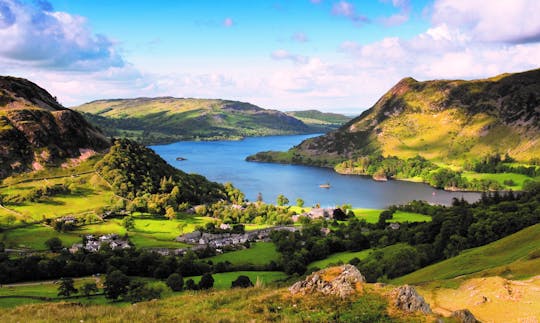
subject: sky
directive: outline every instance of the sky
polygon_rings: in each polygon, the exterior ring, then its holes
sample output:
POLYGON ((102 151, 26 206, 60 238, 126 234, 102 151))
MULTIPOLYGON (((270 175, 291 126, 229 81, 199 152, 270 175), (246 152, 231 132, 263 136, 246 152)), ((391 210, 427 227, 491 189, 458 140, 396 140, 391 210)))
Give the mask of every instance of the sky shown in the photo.
POLYGON ((355 115, 370 107, 393 85, 406 76, 419 80, 484 78, 507 72, 516 72, 540 68, 540 0, 356 0, 151 0, 0 0, 0 74, 27 78, 49 91, 65 106, 72 106, 99 99, 165 96, 228 99, 249 102, 265 108, 284 110, 316 109, 355 115))

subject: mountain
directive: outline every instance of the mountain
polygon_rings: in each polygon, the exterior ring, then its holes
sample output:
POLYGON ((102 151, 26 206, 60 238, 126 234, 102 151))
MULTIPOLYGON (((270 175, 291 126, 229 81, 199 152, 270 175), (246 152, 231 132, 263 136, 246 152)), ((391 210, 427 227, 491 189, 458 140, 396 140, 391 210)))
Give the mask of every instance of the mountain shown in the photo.
POLYGON ((352 118, 341 114, 333 113, 327 113, 316 110, 305 110, 301 111, 290 111, 285 113, 296 118, 313 127, 320 127, 321 131, 325 132, 329 129, 336 129, 340 127, 344 124, 351 120, 352 118))
POLYGON ((310 133, 321 131, 321 126, 314 127, 307 125, 298 119, 276 110, 266 110, 252 104, 237 101, 164 97, 157 98, 146 98, 103 100, 94 101, 73 108, 83 113, 93 123, 112 136, 123 136, 133 138, 145 144, 169 142, 181 140, 192 140, 239 139, 246 136, 279 135, 289 134, 310 133))
POLYGON ((6 76, 0 76, 0 179, 14 173, 41 169, 47 166, 58 165, 70 158, 78 158, 81 154, 105 149, 109 146, 109 142, 103 134, 87 122, 80 114, 62 106, 46 91, 35 84, 25 79, 6 76))
POLYGON ((248 160, 303 164, 333 167, 340 173, 373 175, 376 179, 397 178, 410 178, 427 182, 436 187, 461 188, 476 190, 511 188, 488 178, 463 178, 456 171, 466 170, 473 171, 491 169, 482 173, 509 172, 525 174, 532 179, 538 176, 538 168, 540 152, 540 69, 520 73, 500 75, 492 78, 471 81, 455 80, 440 80, 421 82, 408 78, 401 80, 377 101, 375 105, 337 130, 318 137, 308 139, 286 152, 264 152, 248 157, 248 160), (495 167, 485 167, 488 163, 495 167))
POLYGON ((303 142, 297 150, 302 153, 310 155, 326 155, 347 158, 378 152, 385 156, 389 155, 407 158, 419 155, 433 161, 457 163, 492 153, 508 154, 517 160, 526 161, 540 155, 540 69, 522 73, 501 75, 493 78, 470 81, 455 80, 451 81, 442 80, 419 82, 411 78, 404 78, 378 100, 374 106, 346 124, 335 132, 303 142))

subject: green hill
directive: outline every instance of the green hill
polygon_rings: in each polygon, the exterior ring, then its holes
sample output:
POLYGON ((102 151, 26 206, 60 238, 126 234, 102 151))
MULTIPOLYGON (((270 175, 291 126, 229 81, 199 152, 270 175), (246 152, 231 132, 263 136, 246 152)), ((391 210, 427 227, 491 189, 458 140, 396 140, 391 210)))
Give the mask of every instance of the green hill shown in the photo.
POLYGON ((391 281, 397 284, 405 283, 410 284, 417 284, 431 281, 452 279, 458 277, 462 278, 474 276, 485 276, 504 275, 510 278, 522 278, 540 274, 540 224, 536 224, 504 238, 484 246, 474 248, 464 251, 457 256, 423 268, 419 270, 391 281))
POLYGON ((285 113, 296 118, 313 127, 320 127, 321 131, 325 132, 329 129, 336 129, 340 127, 344 124, 351 120, 352 118, 341 114, 333 113, 327 113, 316 110, 305 110, 301 111, 290 111, 285 113))
POLYGON ((430 173, 442 167, 452 171, 473 170, 484 173, 527 173, 514 166, 503 167, 497 163, 505 162, 509 165, 516 162, 523 167, 532 167, 527 175, 532 179, 540 174, 539 169, 532 165, 539 165, 540 147, 540 69, 520 73, 506 74, 491 78, 471 81, 455 80, 440 80, 420 82, 410 78, 404 78, 379 99, 375 105, 337 130, 318 137, 308 139, 286 152, 265 152, 249 157, 252 160, 303 164, 332 167, 341 173, 349 174, 372 175, 376 178, 385 179, 389 177, 422 180, 436 187, 464 188, 478 190, 507 188, 514 189, 490 177, 474 178, 470 176, 459 178, 453 174, 434 174, 446 179, 441 182, 430 173), (485 181, 481 184, 464 182, 474 180, 485 181), (483 167, 494 160, 493 167, 483 167))
POLYGON ((93 101, 73 108, 84 113, 89 120, 111 136, 122 136, 134 139, 145 144, 169 142, 183 140, 239 139, 246 136, 278 135, 308 133, 326 131, 332 128, 321 124, 314 126, 308 125, 296 118, 276 110, 267 110, 248 103, 226 100, 161 97, 159 98, 147 98, 104 100, 93 101))

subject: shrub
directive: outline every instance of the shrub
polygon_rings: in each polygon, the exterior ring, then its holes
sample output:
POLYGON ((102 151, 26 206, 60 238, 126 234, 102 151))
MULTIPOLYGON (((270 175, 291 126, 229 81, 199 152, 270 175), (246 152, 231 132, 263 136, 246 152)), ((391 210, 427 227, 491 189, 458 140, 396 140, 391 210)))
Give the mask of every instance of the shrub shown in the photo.
POLYGON ((248 276, 243 275, 239 275, 236 280, 234 280, 231 284, 231 288, 239 287, 242 288, 253 287, 253 284, 248 276))
POLYGON ((176 291, 180 291, 183 289, 184 283, 183 279, 181 275, 177 273, 170 274, 166 281, 167 286, 172 290, 176 292, 176 291))

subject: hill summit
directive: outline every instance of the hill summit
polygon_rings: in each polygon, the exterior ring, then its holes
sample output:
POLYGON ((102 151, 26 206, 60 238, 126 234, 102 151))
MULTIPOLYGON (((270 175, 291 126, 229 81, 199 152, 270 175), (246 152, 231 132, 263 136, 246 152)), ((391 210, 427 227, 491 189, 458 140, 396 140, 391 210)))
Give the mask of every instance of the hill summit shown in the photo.
POLYGON ((131 138, 145 144, 150 144, 188 140, 206 140, 239 139, 248 136, 281 135, 321 132, 321 128, 308 125, 300 120, 281 111, 265 109, 249 103, 229 100, 163 97, 151 98, 119 99, 93 101, 73 108, 83 113, 92 123, 98 126, 111 136, 131 138))
POLYGON ((379 99, 375 105, 334 132, 316 138, 308 139, 293 149, 294 153, 305 158, 333 160, 341 161, 376 153, 385 156, 395 156, 405 159, 419 155, 431 161, 460 165, 465 161, 492 154, 509 154, 513 159, 523 162, 528 162, 540 155, 540 68, 522 73, 506 74, 486 79, 468 81, 460 80, 439 80, 420 82, 412 78, 404 78, 379 99))
POLYGON ((64 107, 48 92, 37 85, 25 79, 6 76, 0 76, 0 179, 11 174, 32 170, 38 170, 50 165, 57 165, 69 158, 76 158, 86 152, 103 150, 109 146, 109 141, 101 132, 92 126, 78 113, 64 107))

